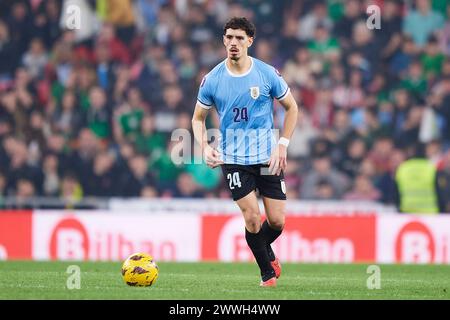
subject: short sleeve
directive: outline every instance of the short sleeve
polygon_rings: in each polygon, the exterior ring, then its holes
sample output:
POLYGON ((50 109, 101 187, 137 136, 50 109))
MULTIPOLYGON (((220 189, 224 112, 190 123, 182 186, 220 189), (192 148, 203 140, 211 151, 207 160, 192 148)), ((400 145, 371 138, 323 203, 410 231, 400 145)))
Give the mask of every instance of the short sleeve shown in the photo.
POLYGON ((278 70, 272 67, 271 68, 270 74, 271 92, 270 90, 271 94, 272 97, 278 99, 276 100, 281 100, 285 98, 289 92, 289 88, 286 82, 282 77, 278 70))
POLYGON ((208 76, 205 76, 202 80, 199 90, 197 98, 197 100, 203 108, 208 109, 209 109, 213 106, 214 102, 212 95, 212 88, 211 79, 208 79, 208 76))

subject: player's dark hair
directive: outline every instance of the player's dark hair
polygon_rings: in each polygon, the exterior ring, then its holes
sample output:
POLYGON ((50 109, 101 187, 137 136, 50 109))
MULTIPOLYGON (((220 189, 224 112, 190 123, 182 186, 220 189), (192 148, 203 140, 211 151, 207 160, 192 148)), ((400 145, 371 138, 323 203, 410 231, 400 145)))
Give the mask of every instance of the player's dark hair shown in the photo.
POLYGON ((227 29, 239 29, 244 30, 249 37, 254 37, 256 32, 256 29, 253 23, 248 20, 247 18, 243 17, 234 17, 229 20, 228 20, 224 26, 223 30, 223 34, 225 35, 227 29))

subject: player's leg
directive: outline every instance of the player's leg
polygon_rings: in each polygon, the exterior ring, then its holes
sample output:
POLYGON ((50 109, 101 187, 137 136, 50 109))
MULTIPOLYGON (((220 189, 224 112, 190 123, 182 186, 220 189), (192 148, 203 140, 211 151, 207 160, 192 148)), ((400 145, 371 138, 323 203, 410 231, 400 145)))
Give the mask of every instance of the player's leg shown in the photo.
POLYGON ((271 245, 281 234, 284 227, 285 219, 285 211, 286 191, 283 173, 276 175, 268 174, 265 164, 260 168, 260 174, 256 180, 256 184, 262 196, 267 219, 264 222, 261 229, 261 233, 266 243, 266 247, 273 267, 276 273, 277 277, 279 277, 281 273, 281 266, 273 251, 271 245))
POLYGON ((263 223, 260 231, 266 243, 267 251, 277 278, 279 278, 281 274, 281 265, 272 248, 271 245, 281 234, 284 227, 285 221, 285 200, 274 199, 266 197, 263 197, 263 201, 266 215, 267 219, 263 223))
POLYGON ((261 217, 257 199, 255 191, 252 191, 247 195, 236 201, 242 212, 245 222, 245 235, 247 243, 253 254, 260 269, 262 281, 264 282, 276 276, 275 272, 270 261, 269 255, 266 247, 266 243, 263 238, 261 232, 261 217))
POLYGON ((285 224, 285 206, 286 200, 274 199, 262 196, 267 219, 264 222, 261 228, 264 234, 264 236, 268 245, 272 243, 280 236, 285 224))
POLYGON ((246 230, 250 232, 255 234, 259 232, 261 228, 261 216, 259 207, 258 202, 255 191, 251 191, 250 193, 238 200, 236 202, 240 209, 244 217, 246 230))
POLYGON ((241 210, 245 221, 245 232, 247 243, 252 252, 261 271, 261 275, 264 281, 268 278, 270 279, 275 274, 266 249, 266 245, 260 233, 261 225, 261 217, 258 202, 255 191, 256 185, 256 181, 254 169, 248 166, 234 165, 225 164, 221 166, 224 175, 227 182, 233 198, 241 210))

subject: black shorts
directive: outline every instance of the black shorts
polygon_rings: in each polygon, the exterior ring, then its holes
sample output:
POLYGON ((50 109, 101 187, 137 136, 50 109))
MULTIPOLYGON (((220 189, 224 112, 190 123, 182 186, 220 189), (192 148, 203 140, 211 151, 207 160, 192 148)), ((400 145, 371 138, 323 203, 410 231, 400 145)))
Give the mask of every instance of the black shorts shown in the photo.
POLYGON ((283 172, 279 175, 273 175, 268 172, 268 164, 243 165, 229 164, 223 164, 221 167, 228 186, 232 194, 233 201, 236 201, 244 197, 254 190, 258 189, 259 193, 264 197, 282 200, 286 200, 286 190, 283 172))

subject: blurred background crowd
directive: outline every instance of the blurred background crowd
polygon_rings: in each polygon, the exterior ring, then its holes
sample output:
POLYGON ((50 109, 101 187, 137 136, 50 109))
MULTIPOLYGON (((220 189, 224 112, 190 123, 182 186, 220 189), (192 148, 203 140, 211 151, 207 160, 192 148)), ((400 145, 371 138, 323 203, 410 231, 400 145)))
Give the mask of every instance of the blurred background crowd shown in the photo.
MULTIPOLYGON (((437 170, 437 190, 441 211, 450 212, 450 6, 450 0, 382 1, 336 0, 274 1, 253 0, 235 1, 211 0, 74 0, 70 1, 40 0, 16 1, 0 0, 0 198, 15 197, 17 204, 33 196, 57 197, 75 202, 86 197, 143 197, 152 198, 231 197, 219 169, 212 170, 201 164, 176 165, 170 155, 178 143, 171 141, 171 133, 178 128, 190 130, 192 114, 201 78, 226 56, 221 37, 223 24, 232 16, 247 16, 257 27, 255 43, 249 53, 279 69, 301 107, 298 125, 290 144, 286 181, 289 198, 320 200, 368 200, 392 204, 397 203, 395 173, 397 167, 420 150, 437 170), (81 29, 68 31, 64 17, 67 4, 76 4, 81 10, 81 29), (367 26, 366 8, 373 3, 381 7, 381 29, 370 30, 367 26)), ((283 110, 276 104, 276 127, 282 126, 283 110)), ((208 127, 217 126, 217 118, 209 117, 208 127)))

